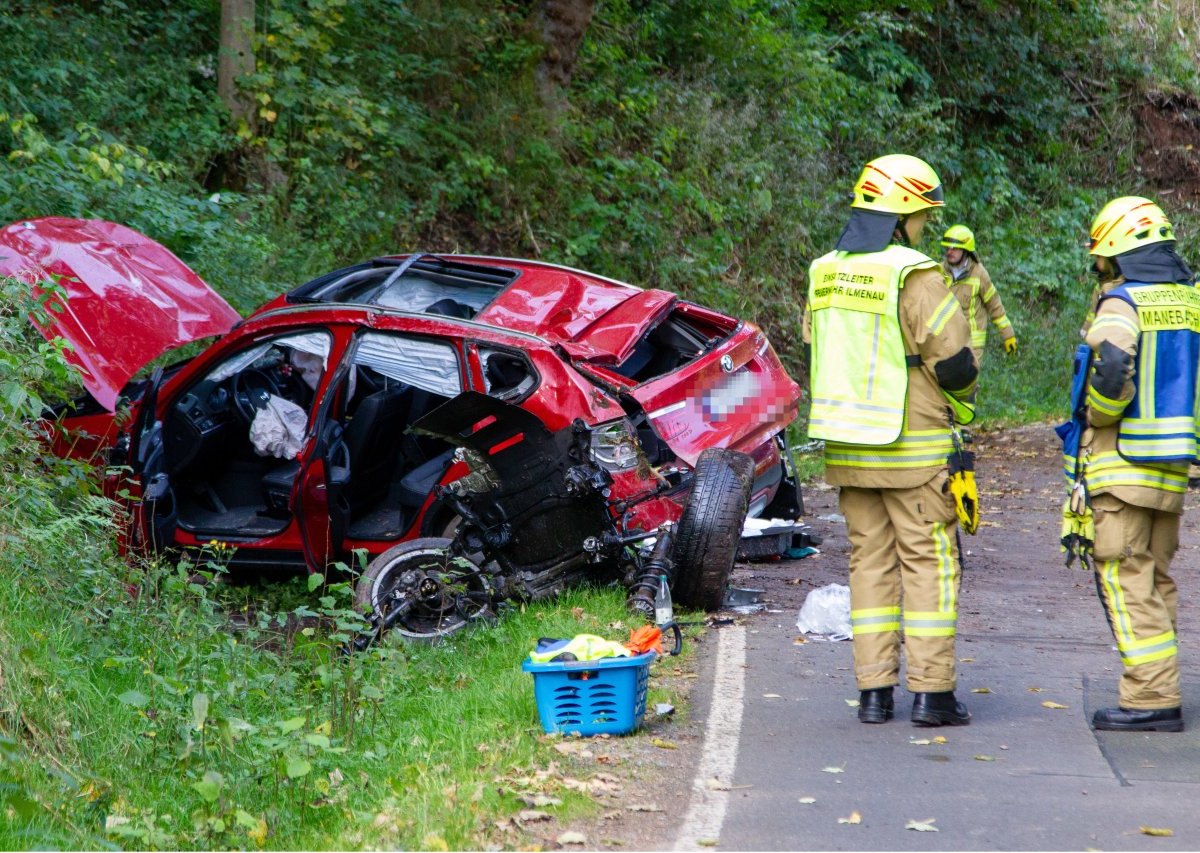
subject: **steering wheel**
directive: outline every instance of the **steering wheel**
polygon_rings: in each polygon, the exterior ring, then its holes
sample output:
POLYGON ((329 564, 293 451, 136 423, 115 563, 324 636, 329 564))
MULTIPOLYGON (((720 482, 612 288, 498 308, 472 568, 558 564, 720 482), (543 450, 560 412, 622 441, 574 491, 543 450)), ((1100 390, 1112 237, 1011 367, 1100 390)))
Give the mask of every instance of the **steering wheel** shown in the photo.
POLYGON ((240 416, 248 425, 252 423, 258 411, 265 408, 271 395, 279 395, 279 385, 269 373, 256 368, 247 368, 233 376, 231 386, 234 407, 240 416))

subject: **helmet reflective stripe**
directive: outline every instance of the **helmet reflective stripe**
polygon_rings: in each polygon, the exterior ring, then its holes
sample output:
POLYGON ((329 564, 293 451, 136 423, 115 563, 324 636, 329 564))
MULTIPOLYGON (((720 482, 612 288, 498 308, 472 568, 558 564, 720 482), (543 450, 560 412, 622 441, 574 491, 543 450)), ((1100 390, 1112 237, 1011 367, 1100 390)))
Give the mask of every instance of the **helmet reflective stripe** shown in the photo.
POLYGON ((1173 241, 1175 237, 1171 224, 1160 207, 1149 199, 1142 197, 1122 197, 1109 202, 1093 220, 1090 231, 1090 254, 1105 257, 1115 257, 1142 246, 1160 242, 1173 241))
POLYGON ((947 229, 942 238, 941 246, 951 248, 960 248, 969 252, 974 252, 976 247, 974 234, 966 225, 956 224, 947 229))
POLYGON ((893 154, 877 158, 868 163, 855 184, 852 207, 904 215, 933 207, 944 206, 944 198, 940 178, 928 163, 911 155, 893 154))

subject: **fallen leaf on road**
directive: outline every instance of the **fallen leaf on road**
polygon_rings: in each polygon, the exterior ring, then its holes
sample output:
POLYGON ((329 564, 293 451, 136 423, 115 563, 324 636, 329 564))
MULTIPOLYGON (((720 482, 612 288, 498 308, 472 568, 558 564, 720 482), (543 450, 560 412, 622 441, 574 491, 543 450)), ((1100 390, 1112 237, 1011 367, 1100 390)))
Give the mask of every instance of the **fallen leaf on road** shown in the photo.
POLYGON ((860 707, 860 701, 853 699, 847 699, 843 701, 845 701, 848 706, 853 707, 860 707))
POLYGON ((704 847, 715 847, 718 843, 717 839, 704 838, 696 840, 698 845, 704 847))
POLYGON ((551 820, 551 815, 546 812, 538 810, 521 810, 518 814, 518 820, 525 822, 533 822, 547 820, 551 820))
POLYGON ((835 774, 839 774, 844 772, 844 767, 829 766, 822 769, 822 772, 830 773, 835 774))
POLYGON ((966 657, 957 659, 963 663, 975 662, 975 658, 966 657))
POLYGON ((1174 834, 1173 830, 1169 828, 1161 828, 1142 825, 1139 828, 1142 833, 1150 836, 1163 837, 1172 837, 1174 834))
POLYGON ((661 807, 653 803, 638 803, 627 806, 627 809, 631 811, 644 812, 660 812, 664 811, 661 807))
POLYGON ((850 816, 844 818, 838 817, 838 824, 847 824, 854 825, 861 824, 862 818, 861 814, 857 810, 852 812, 850 816))
POLYGON ((795 645, 803 645, 807 643, 807 639, 802 636, 794 638, 793 643, 795 645))
POLYGON ((812 797, 802 797, 797 801, 801 804, 812 804, 816 802, 816 799, 812 797))
POLYGON ((576 741, 564 741, 559 743, 554 744, 553 748, 558 752, 564 754, 570 754, 585 758, 589 758, 593 755, 582 742, 576 741))
POLYGON ((982 687, 980 688, 975 688, 971 690, 972 693, 983 694, 989 694, 993 692, 987 687, 982 687))
POLYGON ((1028 692, 1038 693, 1043 692, 1043 688, 1039 687, 1027 687, 1028 692))
POLYGON ((944 744, 948 743, 948 739, 944 736, 939 735, 931 739, 934 744, 944 744))
POLYGON ((933 742, 929 739, 925 738, 919 739, 910 739, 909 743, 913 745, 929 745, 933 742))
POLYGON ((720 791, 728 791, 731 787, 729 784, 725 783, 714 777, 707 780, 705 784, 709 790, 720 791))
POLYGON ((560 845, 575 844, 582 845, 586 844, 586 836, 582 833, 574 831, 568 831, 557 836, 556 840, 560 845))
POLYGON ((675 743, 658 738, 654 738, 649 742, 654 746, 663 749, 673 750, 678 748, 675 743))
POLYGON ((525 794, 518 794, 519 798, 527 805, 532 807, 539 808, 547 806, 561 805, 561 799, 543 794, 537 794, 533 795, 525 794))
POLYGON ((1047 700, 1041 703, 1042 706, 1049 709, 1068 709, 1069 706, 1064 705, 1059 703, 1047 700))
POLYGON ((988 762, 992 762, 996 760, 993 756, 983 755, 977 755, 973 758, 978 761, 988 762))
POLYGON ((923 820, 909 820, 906 824, 905 829, 923 832, 939 832, 938 828, 933 825, 936 819, 930 818, 923 820))
POLYGON ((771 693, 766 693, 768 694, 763 694, 763 698, 769 698, 767 699, 778 698, 783 698, 779 694, 771 693))

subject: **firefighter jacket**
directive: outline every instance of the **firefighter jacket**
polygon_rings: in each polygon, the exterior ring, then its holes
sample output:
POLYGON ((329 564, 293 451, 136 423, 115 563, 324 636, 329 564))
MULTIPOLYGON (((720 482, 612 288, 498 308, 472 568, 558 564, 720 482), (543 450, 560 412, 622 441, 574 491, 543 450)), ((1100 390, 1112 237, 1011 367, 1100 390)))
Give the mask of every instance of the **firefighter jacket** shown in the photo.
POLYGON ((997 290, 983 264, 969 255, 965 265, 954 268, 944 261, 943 268, 950 280, 950 289, 957 298, 968 321, 972 348, 979 349, 985 347, 987 334, 987 322, 989 317, 1004 341, 1014 337, 1015 333, 1008 318, 997 290))
MULTIPOLYGON (((1196 395, 1200 349, 1200 290, 1189 284, 1151 284, 1118 279, 1103 285, 1095 317, 1085 337, 1094 354, 1087 395, 1089 431, 1084 435, 1081 452, 1085 453, 1084 474, 1091 495, 1109 493, 1126 503, 1167 512, 1182 513, 1190 462, 1196 455, 1198 429, 1196 395)), ((1074 469, 1075 460, 1066 459, 1068 469, 1074 469)))
POLYGON ((894 245, 876 253, 832 252, 814 261, 810 269, 804 336, 812 345, 810 365, 811 399, 809 436, 825 440, 826 479, 831 485, 873 488, 913 488, 926 484, 945 468, 953 447, 950 424, 953 401, 969 413, 960 401, 973 401, 977 368, 969 346, 969 329, 955 298, 949 291, 938 264, 916 250, 894 245))

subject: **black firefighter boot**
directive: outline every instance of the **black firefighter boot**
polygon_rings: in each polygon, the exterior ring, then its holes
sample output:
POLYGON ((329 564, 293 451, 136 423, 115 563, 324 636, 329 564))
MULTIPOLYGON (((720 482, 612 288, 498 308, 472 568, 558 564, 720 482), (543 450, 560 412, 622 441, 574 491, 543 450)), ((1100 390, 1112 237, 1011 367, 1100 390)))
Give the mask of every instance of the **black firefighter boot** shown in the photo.
POLYGON ((911 718, 914 725, 929 727, 945 725, 968 725, 971 718, 966 706, 957 700, 953 691, 939 692, 915 693, 911 718))
POLYGON ((861 722, 872 724, 883 723, 892 718, 894 709, 893 687, 885 687, 860 691, 860 702, 858 712, 858 717, 861 722))
POLYGON ((1093 717, 1093 727, 1097 730, 1126 731, 1153 731, 1176 732, 1183 731, 1184 725, 1180 708, 1147 710, 1116 708, 1104 708, 1096 711, 1093 717))

